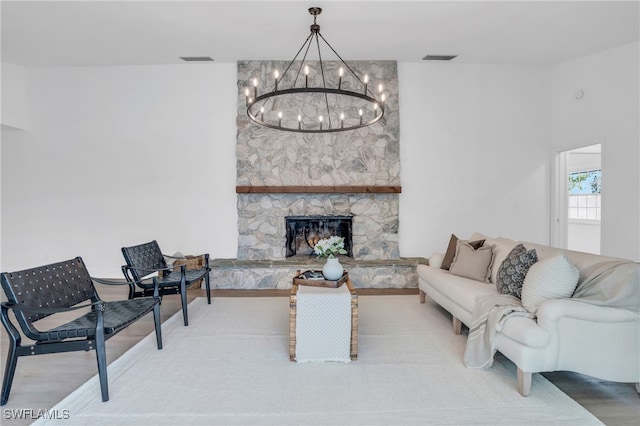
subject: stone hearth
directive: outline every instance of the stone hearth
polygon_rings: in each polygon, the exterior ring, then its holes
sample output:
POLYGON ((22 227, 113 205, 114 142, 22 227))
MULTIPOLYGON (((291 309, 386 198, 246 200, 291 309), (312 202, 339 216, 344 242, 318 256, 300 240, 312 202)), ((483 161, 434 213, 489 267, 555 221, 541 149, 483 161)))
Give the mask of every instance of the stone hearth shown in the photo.
MULTIPOLYGON (((283 260, 254 260, 216 259, 211 262, 212 270, 212 288, 237 289, 289 289, 296 271, 314 270, 321 270, 324 261, 313 258, 304 259, 298 258, 291 258, 283 260)), ((340 257, 340 262, 348 272, 354 286, 358 288, 417 288, 418 279, 416 270, 417 264, 427 264, 427 258, 405 258, 374 260, 359 260, 351 258, 340 257)))

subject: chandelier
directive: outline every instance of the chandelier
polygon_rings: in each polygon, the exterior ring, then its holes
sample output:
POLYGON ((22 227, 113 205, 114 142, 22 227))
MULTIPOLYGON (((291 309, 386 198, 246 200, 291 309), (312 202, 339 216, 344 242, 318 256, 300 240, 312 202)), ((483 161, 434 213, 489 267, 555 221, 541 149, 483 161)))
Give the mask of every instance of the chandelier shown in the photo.
POLYGON ((257 124, 277 130, 306 133, 326 133, 347 131, 369 126, 379 121, 384 116, 385 98, 384 87, 380 82, 377 87, 377 97, 369 86, 369 76, 365 74, 362 79, 356 73, 340 56, 320 32, 320 26, 315 22, 322 9, 318 7, 310 7, 309 12, 313 17, 313 23, 310 27, 310 33, 294 57, 281 74, 277 69, 273 71, 273 90, 259 93, 258 86, 260 82, 257 77, 251 78, 244 90, 248 117, 257 124), (322 62, 321 41, 332 51, 339 60, 330 64, 322 62), (314 44, 317 49, 317 61, 309 61, 306 57, 314 44), (332 70, 332 81, 327 83, 329 70, 336 64, 340 67, 332 70), (318 86, 313 86, 314 80, 318 82, 318 86))

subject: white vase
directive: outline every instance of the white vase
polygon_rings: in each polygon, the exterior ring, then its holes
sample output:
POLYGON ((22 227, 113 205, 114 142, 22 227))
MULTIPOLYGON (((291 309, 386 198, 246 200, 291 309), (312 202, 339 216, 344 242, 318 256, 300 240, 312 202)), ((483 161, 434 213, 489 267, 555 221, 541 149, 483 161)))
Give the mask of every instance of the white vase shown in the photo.
POLYGON ((338 259, 336 258, 327 258, 326 262, 322 269, 322 272, 324 276, 325 280, 329 280, 333 281, 337 280, 342 277, 343 273, 343 268, 338 259))

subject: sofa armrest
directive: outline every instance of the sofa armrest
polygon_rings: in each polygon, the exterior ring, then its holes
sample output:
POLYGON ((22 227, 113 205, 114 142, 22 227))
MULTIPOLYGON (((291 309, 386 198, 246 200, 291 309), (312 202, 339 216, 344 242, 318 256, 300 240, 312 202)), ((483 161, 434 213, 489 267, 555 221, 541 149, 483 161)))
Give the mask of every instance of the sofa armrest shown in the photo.
POLYGON ((444 254, 440 253, 433 253, 429 258, 429 266, 436 268, 440 268, 442 264, 442 262, 444 258, 444 254))
POLYGON ((540 305, 537 314, 537 321, 539 326, 549 330, 557 327, 557 322, 562 318, 569 318, 600 323, 610 323, 631 322, 639 320, 639 316, 633 312, 628 310, 606 306, 595 305, 574 299, 554 299, 546 301, 540 305))
MULTIPOLYGON (((638 361, 640 354, 640 315, 632 311, 616 307, 594 305, 574 299, 558 299, 544 302, 538 311, 538 325, 550 333, 550 346, 547 350, 547 361, 535 369, 539 371, 569 370, 606 380, 622 382, 640 382, 640 365, 638 361)), ((536 371, 526 368, 522 371, 536 371)))

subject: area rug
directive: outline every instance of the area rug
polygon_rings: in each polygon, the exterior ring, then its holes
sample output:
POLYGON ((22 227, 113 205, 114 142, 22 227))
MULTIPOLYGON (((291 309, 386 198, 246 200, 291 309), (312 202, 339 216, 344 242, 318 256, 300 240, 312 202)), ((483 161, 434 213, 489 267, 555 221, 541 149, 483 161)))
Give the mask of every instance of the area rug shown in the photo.
POLYGON ((481 424, 503 425, 586 425, 601 424, 597 419, 540 375, 534 374, 530 397, 522 397, 517 393, 515 366, 502 356, 487 370, 467 370, 462 363, 466 335, 453 335, 449 317, 434 304, 420 304, 417 296, 360 296, 359 301, 359 352, 357 361, 349 363, 333 362, 298 363, 290 362, 288 353, 289 301, 286 297, 215 298, 210 306, 201 297, 189 305, 190 326, 184 328, 180 312, 163 324, 164 350, 157 351, 152 333, 108 366, 110 401, 101 402, 97 375, 52 408, 58 412, 66 410, 69 418, 57 421, 40 419, 36 424, 95 425, 473 425, 481 424))

